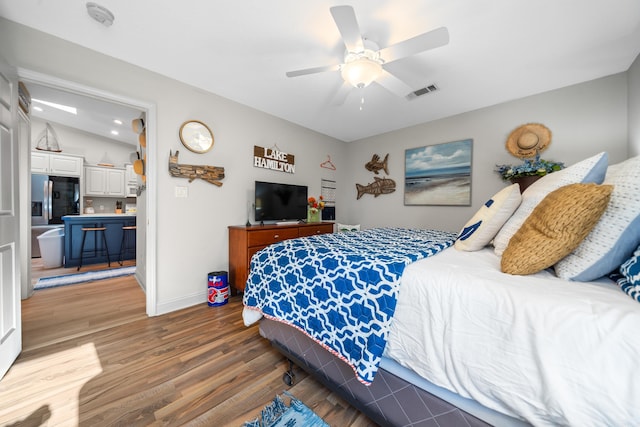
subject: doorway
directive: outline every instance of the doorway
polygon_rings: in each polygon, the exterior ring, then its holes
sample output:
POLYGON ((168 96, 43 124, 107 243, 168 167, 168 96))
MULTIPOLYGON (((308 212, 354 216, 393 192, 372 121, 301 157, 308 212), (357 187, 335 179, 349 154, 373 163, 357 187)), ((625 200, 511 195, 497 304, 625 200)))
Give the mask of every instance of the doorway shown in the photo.
MULTIPOLYGON (((148 178, 144 188, 137 199, 137 221, 139 225, 137 233, 136 270, 136 279, 146 293, 146 313, 150 316, 156 315, 156 286, 155 273, 156 257, 155 242, 156 238, 155 225, 155 209, 156 201, 153 182, 151 178, 155 176, 155 166, 152 161, 145 165, 145 173, 148 178)), ((18 74, 20 79, 25 85, 34 84, 88 98, 108 104, 123 106, 137 110, 144 114, 146 121, 147 160, 155 159, 155 105, 101 90, 58 79, 54 77, 28 70, 19 70, 18 74)), ((21 235, 31 236, 31 220, 29 212, 22 215, 21 235)), ((23 286, 32 282, 30 263, 28 263, 28 272, 23 271, 23 286)), ((26 164, 22 163, 27 170, 31 171, 30 150, 30 145, 27 149, 26 164)), ((23 247, 22 256, 30 260, 30 252, 23 247)), ((30 192, 21 196, 30 200, 31 192, 30 186, 23 182, 30 192)), ((23 181, 24 174, 19 178, 23 181)))

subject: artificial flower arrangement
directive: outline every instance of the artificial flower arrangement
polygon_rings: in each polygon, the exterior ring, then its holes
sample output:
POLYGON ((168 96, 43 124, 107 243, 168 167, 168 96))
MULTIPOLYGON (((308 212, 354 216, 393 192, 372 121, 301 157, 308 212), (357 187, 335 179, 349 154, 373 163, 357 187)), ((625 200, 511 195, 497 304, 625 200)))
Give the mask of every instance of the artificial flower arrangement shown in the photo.
POLYGON ((530 176, 543 176, 553 172, 561 170, 565 167, 563 163, 545 160, 540 158, 538 153, 534 159, 525 159, 523 163, 518 165, 497 165, 495 170, 505 181, 530 176))
POLYGON ((325 204, 324 200, 323 202, 323 197, 321 196, 317 199, 313 196, 308 198, 308 203, 309 209, 312 214, 316 214, 317 213, 324 208, 325 204))
POLYGON ((315 197, 308 197, 308 207, 307 222, 320 222, 320 211, 324 208, 325 204, 321 195, 317 200, 315 197))

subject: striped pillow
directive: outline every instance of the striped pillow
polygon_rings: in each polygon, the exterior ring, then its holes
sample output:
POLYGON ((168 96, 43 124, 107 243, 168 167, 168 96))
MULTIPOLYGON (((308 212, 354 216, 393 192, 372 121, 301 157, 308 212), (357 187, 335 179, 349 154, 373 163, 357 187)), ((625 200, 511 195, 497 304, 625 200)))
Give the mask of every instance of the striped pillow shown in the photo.
POLYGON ((613 185, 614 189, 611 195, 610 203, 596 226, 574 251, 555 265, 556 276, 564 279, 578 281, 590 281, 606 275, 619 268, 622 263, 629 258, 640 243, 640 155, 616 165, 608 172, 604 183, 613 185))

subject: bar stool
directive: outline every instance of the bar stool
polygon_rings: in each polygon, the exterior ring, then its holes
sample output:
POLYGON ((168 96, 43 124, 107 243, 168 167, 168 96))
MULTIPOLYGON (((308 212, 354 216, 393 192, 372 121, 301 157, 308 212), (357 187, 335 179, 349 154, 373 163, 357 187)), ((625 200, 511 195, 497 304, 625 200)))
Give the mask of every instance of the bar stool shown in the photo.
POLYGON ((122 237, 120 250, 119 257, 119 264, 123 266, 123 257, 126 245, 131 242, 131 238, 135 238, 135 232, 138 226, 123 226, 122 228, 123 232, 122 237), (134 235, 132 237, 130 231, 134 231, 134 235))
POLYGON ((105 232, 106 228, 100 224, 94 224, 93 227, 81 227, 82 235, 82 239, 80 255, 80 261, 76 271, 79 271, 82 265, 84 252, 85 252, 85 246, 86 236, 87 232, 94 232, 94 249, 93 251, 96 256, 97 254, 97 237, 98 239, 97 233, 100 232, 101 233, 104 245, 104 250, 106 254, 108 262, 108 266, 110 267, 110 259, 106 237, 105 232))

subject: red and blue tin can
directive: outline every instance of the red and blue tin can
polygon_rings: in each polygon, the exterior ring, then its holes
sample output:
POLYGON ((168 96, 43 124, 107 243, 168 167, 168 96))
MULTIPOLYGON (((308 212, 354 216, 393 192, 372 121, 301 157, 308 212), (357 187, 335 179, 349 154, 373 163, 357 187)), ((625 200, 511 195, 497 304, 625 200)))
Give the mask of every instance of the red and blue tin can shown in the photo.
POLYGON ((208 305, 211 307, 224 305, 228 302, 229 292, 229 288, 227 278, 227 271, 217 271, 208 273, 208 305))

